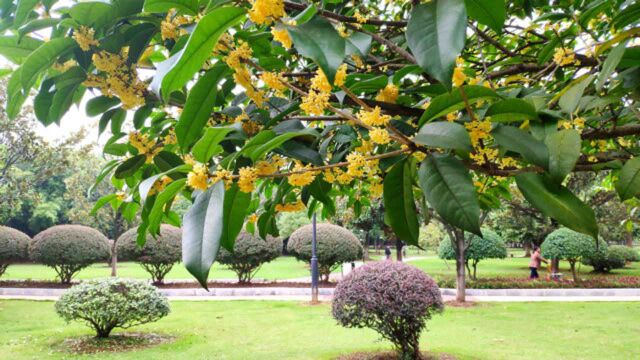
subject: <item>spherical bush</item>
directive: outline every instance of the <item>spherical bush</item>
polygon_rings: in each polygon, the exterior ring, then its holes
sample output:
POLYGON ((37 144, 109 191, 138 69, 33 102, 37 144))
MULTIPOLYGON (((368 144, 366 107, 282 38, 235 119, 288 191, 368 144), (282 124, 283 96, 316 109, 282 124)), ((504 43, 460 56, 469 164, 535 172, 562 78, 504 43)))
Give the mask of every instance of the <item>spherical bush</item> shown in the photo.
POLYGON ((573 277, 575 281, 579 281, 575 268, 576 262, 587 257, 594 257, 600 252, 606 252, 607 244, 601 239, 596 247, 596 240, 589 236, 581 233, 576 232, 567 228, 561 228, 549 234, 545 239, 541 246, 541 255, 546 258, 551 259, 566 260, 569 262, 573 277))
POLYGON ((110 256, 110 252, 107 238, 97 230, 85 226, 77 225, 57 225, 41 232, 35 236, 29 247, 29 256, 31 260, 54 268, 61 282, 66 283, 70 282, 75 273, 88 266, 94 263, 107 260, 110 256))
POLYGON ((80 321, 95 329, 97 338, 107 338, 114 328, 125 328, 156 321, 169 314, 170 310, 168 301, 156 288, 143 282, 116 278, 109 278, 80 283, 64 293, 56 303, 55 308, 58 315, 68 322, 73 321, 80 321))
POLYGON ((420 270, 412 266, 399 262, 380 261, 366 264, 352 272, 339 282, 335 290, 332 307, 332 315, 342 326, 358 328, 370 328, 375 330, 384 338, 392 342, 400 353, 402 359, 409 358, 418 358, 420 334, 433 314, 441 312, 444 307, 441 295, 436 282, 420 270))
POLYGON ((0 226, 0 277, 5 272, 8 266, 12 263, 24 261, 28 260, 28 247, 31 240, 29 236, 15 229, 4 226, 0 226))
POLYGON ((154 238, 151 234, 147 234, 144 246, 140 247, 137 243, 137 234, 138 228, 134 228, 129 230, 120 236, 117 241, 117 252, 118 258, 124 261, 134 261, 139 262, 142 266, 151 276, 155 283, 162 283, 165 276, 171 269, 175 263, 181 261, 181 243, 182 233, 181 229, 170 225, 163 224, 160 228, 160 234, 154 238))
MULTIPOLYGON (((328 224, 317 224, 317 255, 320 274, 324 277, 324 281, 328 281, 330 273, 343 263, 355 261, 362 258, 363 254, 363 248, 356 236, 348 230, 339 226, 328 224)), ((312 253, 312 240, 313 232, 312 225, 305 225, 292 233, 288 242, 288 251, 301 261, 310 262, 312 253)))
POLYGON ((253 235, 243 230, 236 239, 234 244, 233 253, 221 248, 216 259, 219 263, 225 265, 237 274, 239 282, 244 283, 248 283, 263 264, 271 261, 275 259, 281 254, 282 242, 281 238, 276 238, 269 236, 265 239, 260 238, 257 234, 253 235))
POLYGON ((592 266, 595 272, 602 273, 607 273, 614 269, 624 268, 626 264, 626 259, 625 257, 627 254, 624 248, 625 247, 614 246, 606 248, 588 255, 582 258, 581 262, 586 265, 592 266))
POLYGON ((609 247, 609 250, 617 252, 623 256, 626 262, 635 262, 640 261, 640 255, 637 251, 630 247, 621 245, 614 245, 609 247))

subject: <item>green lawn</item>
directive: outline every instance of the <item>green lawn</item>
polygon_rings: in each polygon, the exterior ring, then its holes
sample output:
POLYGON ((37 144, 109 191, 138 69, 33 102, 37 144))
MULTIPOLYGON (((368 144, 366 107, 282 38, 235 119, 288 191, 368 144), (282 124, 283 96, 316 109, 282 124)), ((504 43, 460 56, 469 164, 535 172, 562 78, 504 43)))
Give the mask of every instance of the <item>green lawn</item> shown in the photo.
MULTIPOLYGON (((292 302, 235 301, 231 302, 172 302, 172 314, 159 322, 130 330, 169 334, 177 337, 173 343, 129 352, 76 357, 64 352, 59 344, 66 338, 90 334, 90 330, 78 324, 65 325, 54 313, 52 302, 6 301, 0 301, 0 353, 13 360, 34 359, 201 359, 330 359, 340 354, 358 351, 372 351, 390 349, 388 342, 379 342, 376 334, 369 330, 340 328, 331 317, 329 305, 313 306, 292 302)), ((470 308, 447 308, 443 316, 436 316, 429 324, 430 331, 422 336, 423 349, 453 354, 459 359, 639 359, 640 351, 637 341, 640 330, 640 307, 633 303, 507 303, 501 304, 483 304, 470 308)))

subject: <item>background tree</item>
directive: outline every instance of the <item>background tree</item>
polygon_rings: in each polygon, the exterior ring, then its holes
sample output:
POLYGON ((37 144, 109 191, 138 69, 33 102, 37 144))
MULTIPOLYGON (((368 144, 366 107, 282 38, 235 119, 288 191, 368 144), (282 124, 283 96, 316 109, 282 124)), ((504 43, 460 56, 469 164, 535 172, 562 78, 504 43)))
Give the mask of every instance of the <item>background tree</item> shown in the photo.
MULTIPOLYGON (((469 244, 465 251, 466 267, 473 280, 477 280, 477 266, 480 261, 484 259, 503 259, 507 257, 507 249, 503 239, 495 231, 488 229, 483 229, 483 238, 473 234, 465 234, 469 239, 469 244), (471 261, 471 269, 469 264, 471 261)), ((450 238, 447 238, 439 244, 438 255, 441 259, 452 260, 456 260, 456 253, 454 249, 450 238)))
POLYGON ((235 240, 233 252, 226 251, 225 249, 221 249, 217 261, 221 264, 225 265, 237 274, 239 283, 249 283, 263 264, 272 261, 281 255, 282 243, 282 239, 269 236, 265 239, 262 239, 258 236, 242 231, 235 240))
POLYGON ((599 252, 606 255, 606 243, 600 241, 598 245, 588 236, 576 232, 566 228, 561 228, 548 235, 541 247, 541 252, 542 256, 549 259, 564 260, 569 262, 572 275, 575 282, 580 280, 577 275, 575 267, 576 263, 582 259, 588 257, 594 257, 599 252))

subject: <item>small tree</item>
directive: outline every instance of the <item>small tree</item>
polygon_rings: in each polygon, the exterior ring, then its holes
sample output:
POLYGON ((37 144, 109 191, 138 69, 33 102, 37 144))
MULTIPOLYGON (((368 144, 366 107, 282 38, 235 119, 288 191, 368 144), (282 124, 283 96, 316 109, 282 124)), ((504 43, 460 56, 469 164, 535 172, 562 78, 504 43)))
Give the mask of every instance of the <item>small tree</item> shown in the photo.
POLYGON ((595 251, 588 255, 582 258, 582 263, 593 267, 595 272, 602 273, 607 273, 614 269, 624 268, 626 261, 625 257, 627 254, 624 246, 611 246, 613 247, 599 249, 599 251, 595 251))
MULTIPOLYGON (((465 236, 470 237, 470 241, 465 253, 465 265, 473 280, 477 280, 477 266, 480 260, 494 258, 503 259, 507 257, 507 248, 502 238, 495 232, 489 229, 482 229, 483 237, 467 233, 465 236), (473 270, 470 269, 470 262, 473 270)), ((439 244, 438 255, 441 259, 452 260, 456 260, 456 253, 454 249, 450 238, 447 238, 439 244)))
POLYGON ((436 283, 422 271, 412 266, 399 262, 380 261, 369 263, 355 270, 338 283, 334 293, 332 308, 333 317, 343 326, 357 328, 370 328, 376 331, 384 338, 392 342, 402 359, 420 359, 419 340, 420 334, 433 314, 441 312, 444 307, 440 292, 436 283))
POLYGON ((601 240, 596 248, 596 241, 591 237, 566 228, 560 228, 547 236, 541 247, 541 253, 543 257, 558 260, 566 260, 569 262, 572 275, 575 282, 579 281, 575 267, 576 263, 585 257, 593 256, 598 251, 606 251, 606 244, 601 240))
MULTIPOLYGON (((348 230, 342 227, 330 224, 317 224, 317 255, 320 275, 323 277, 323 282, 328 282, 330 273, 339 267, 342 263, 351 262, 362 258, 363 254, 363 248, 356 236, 348 230)), ((288 249, 298 260, 310 262, 312 253, 312 235, 313 237, 312 225, 306 225, 292 233, 289 239, 288 245, 288 249)))
POLYGON ((82 269, 94 263, 107 260, 110 255, 108 240, 103 234, 92 228, 80 225, 57 225, 41 232, 34 237, 29 247, 29 256, 31 260, 53 268, 62 283, 68 284, 76 273, 82 269))
POLYGON ((1 277, 11 263, 28 260, 28 248, 30 240, 29 236, 15 229, 4 226, 0 226, 0 275, 1 277))
POLYGON ((260 238, 257 234, 253 235, 243 230, 236 239, 234 245, 233 253, 221 248, 218 254, 217 261, 226 266, 237 274, 239 283, 249 283, 262 265, 275 259, 281 254, 282 242, 280 238, 276 238, 269 236, 265 239, 260 238))
POLYGON ((81 321, 95 329, 97 338, 107 338, 114 328, 129 328, 134 326, 156 321, 169 314, 170 310, 168 301, 155 287, 140 281, 112 278, 108 278, 81 283, 73 287, 62 295, 55 305, 56 313, 66 321, 81 321))
POLYGON ((124 233, 117 241, 117 246, 119 258, 124 261, 134 261, 139 262, 146 272, 150 274, 155 284, 161 284, 175 263, 181 261, 181 240, 182 234, 181 229, 170 225, 162 225, 158 236, 154 237, 147 233, 145 245, 141 247, 137 244, 137 228, 131 229, 124 233))

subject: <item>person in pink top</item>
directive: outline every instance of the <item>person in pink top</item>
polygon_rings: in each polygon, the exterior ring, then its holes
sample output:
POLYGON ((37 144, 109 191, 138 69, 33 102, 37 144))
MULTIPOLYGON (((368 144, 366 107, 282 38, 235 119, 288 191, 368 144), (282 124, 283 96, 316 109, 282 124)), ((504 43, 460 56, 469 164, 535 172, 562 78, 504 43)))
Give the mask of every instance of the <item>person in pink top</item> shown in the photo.
POLYGON ((541 262, 547 263, 547 260, 542 257, 540 249, 538 246, 535 246, 531 258, 529 265, 529 268, 531 272, 529 278, 533 280, 539 278, 538 269, 540 268, 541 262))

